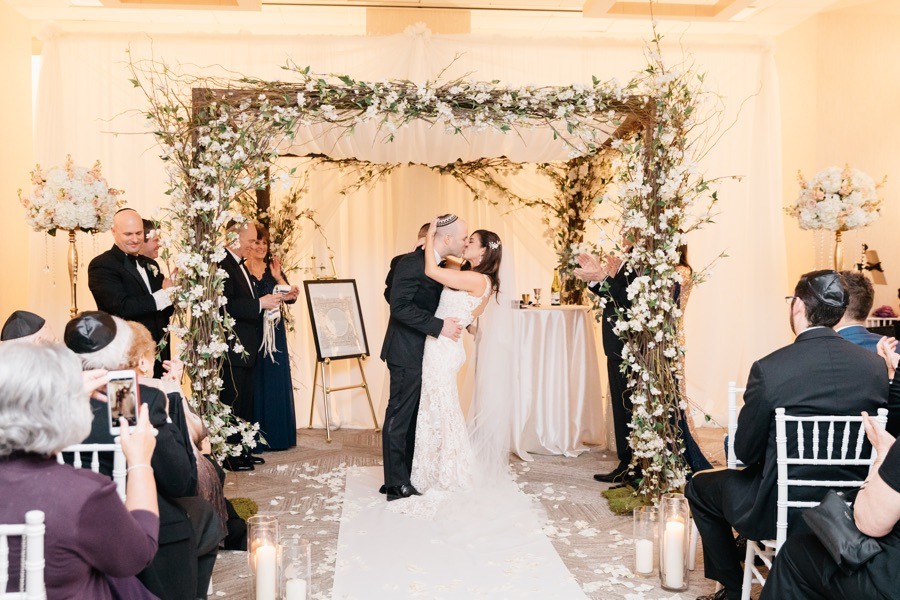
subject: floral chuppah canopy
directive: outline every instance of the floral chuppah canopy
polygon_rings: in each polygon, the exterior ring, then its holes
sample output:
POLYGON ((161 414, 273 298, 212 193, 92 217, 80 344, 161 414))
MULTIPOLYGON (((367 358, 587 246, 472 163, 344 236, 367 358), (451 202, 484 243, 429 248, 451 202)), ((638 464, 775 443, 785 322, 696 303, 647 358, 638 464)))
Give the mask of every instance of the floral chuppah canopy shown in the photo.
POLYGON ((688 224, 686 209, 709 189, 691 159, 700 77, 667 69, 656 52, 652 52, 644 74, 624 86, 595 79, 592 84, 557 87, 505 87, 496 82, 453 81, 416 84, 408 81, 364 82, 345 76, 315 76, 306 69, 287 67, 298 82, 274 82, 242 77, 226 81, 186 76, 157 63, 132 63, 133 84, 144 92, 150 105, 145 114, 160 145, 169 176, 171 253, 182 275, 174 299, 177 321, 171 330, 185 341, 183 354, 196 400, 204 415, 219 453, 228 451, 224 438, 240 430, 249 444, 254 428, 234 421, 228 408, 217 402, 221 383, 217 373, 230 331, 230 318, 220 319, 217 308, 223 304, 221 270, 209 268, 224 258, 224 224, 238 212, 233 205, 240 194, 267 186, 271 178, 268 170, 304 127, 311 129, 310 140, 353 135, 372 125, 382 141, 389 142, 406 127, 441 125, 446 133, 465 140, 489 130, 511 136, 542 129, 564 144, 570 157, 593 155, 606 143, 618 152, 613 167, 621 211, 626 263, 638 275, 629 290, 634 306, 620 314, 618 333, 626 342, 624 357, 635 404, 632 440, 636 462, 644 474, 640 492, 649 498, 684 483, 684 469, 674 416, 682 400, 677 396, 676 361, 681 352, 676 335, 677 306, 673 305, 678 247, 688 231, 708 222, 708 211, 688 224))

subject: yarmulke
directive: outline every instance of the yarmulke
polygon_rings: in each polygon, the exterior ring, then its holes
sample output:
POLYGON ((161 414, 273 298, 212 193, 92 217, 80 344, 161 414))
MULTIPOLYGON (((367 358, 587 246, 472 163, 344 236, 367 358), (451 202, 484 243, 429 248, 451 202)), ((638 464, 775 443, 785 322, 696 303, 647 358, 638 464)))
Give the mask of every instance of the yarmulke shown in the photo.
POLYGON ((849 302, 849 296, 841 281, 840 275, 835 270, 822 270, 809 273, 806 276, 806 284, 814 296, 822 303, 828 306, 835 307, 846 308, 849 302))
POLYGON ((111 315, 100 311, 87 311, 69 321, 65 328, 64 339, 65 345, 77 354, 82 354, 95 352, 109 345, 115 337, 117 329, 116 324, 111 315))
POLYGON ((45 319, 36 314, 22 310, 17 310, 10 315, 0 332, 0 341, 7 341, 21 338, 35 334, 45 325, 45 319))
POLYGON ((437 227, 443 227, 449 225, 458 220, 458 216, 454 214, 443 215, 438 217, 436 224, 437 227))

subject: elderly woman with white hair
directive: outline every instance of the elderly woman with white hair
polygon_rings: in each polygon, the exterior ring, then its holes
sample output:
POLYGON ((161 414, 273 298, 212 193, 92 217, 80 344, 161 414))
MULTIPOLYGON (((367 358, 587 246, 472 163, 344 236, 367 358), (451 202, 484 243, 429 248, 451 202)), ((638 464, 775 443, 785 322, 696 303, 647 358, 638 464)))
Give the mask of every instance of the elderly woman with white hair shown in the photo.
MULTIPOLYGON (((23 523, 26 511, 39 510, 45 513, 44 576, 48 599, 111 599, 115 597, 152 598, 134 577, 150 563, 156 551, 159 522, 155 483, 150 463, 156 440, 145 408, 141 411, 137 427, 129 434, 127 425, 122 427, 121 442, 128 466, 127 501, 123 504, 112 481, 88 470, 78 470, 56 463, 55 455, 64 447, 81 441, 90 431, 92 416, 78 358, 61 345, 12 342, 0 345, 0 489, 4 490, 0 511, 0 523, 23 523)), ((9 543, 11 570, 6 591, 19 590, 20 538, 11 538, 9 543)))

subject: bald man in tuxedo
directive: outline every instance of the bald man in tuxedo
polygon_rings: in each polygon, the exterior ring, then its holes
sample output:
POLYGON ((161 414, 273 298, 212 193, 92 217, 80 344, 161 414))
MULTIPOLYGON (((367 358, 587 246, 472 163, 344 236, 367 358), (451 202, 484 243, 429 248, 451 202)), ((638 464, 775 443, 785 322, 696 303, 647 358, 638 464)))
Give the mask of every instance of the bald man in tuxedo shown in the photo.
POLYGON ((173 281, 163 275, 157 262, 140 254, 145 241, 145 229, 143 219, 134 209, 124 208, 115 214, 111 230, 114 240, 112 248, 94 258, 88 266, 88 285, 98 309, 126 320, 138 322, 146 327, 156 343, 161 345, 154 367, 154 377, 160 377, 163 373, 162 363, 170 358, 167 327, 174 310, 170 296, 173 281))

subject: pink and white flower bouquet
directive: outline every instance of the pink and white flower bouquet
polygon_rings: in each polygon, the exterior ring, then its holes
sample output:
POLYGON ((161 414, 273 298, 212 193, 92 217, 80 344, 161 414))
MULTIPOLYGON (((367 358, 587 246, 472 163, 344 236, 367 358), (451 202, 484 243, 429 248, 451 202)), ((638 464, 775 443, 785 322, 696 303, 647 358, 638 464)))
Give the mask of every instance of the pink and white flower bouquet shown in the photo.
POLYGON ((878 198, 876 190, 884 184, 884 180, 878 184, 867 174, 848 165, 842 170, 837 167, 829 167, 819 172, 808 181, 798 171, 798 178, 800 185, 800 193, 794 205, 786 209, 787 213, 797 217, 802 229, 823 229, 833 231, 845 231, 867 226, 879 217, 882 200, 878 198))
POLYGON ((119 205, 118 197, 123 191, 109 187, 106 180, 101 175, 99 161, 90 169, 74 165, 70 155, 63 166, 56 166, 44 172, 39 164, 31 174, 33 189, 26 197, 19 189, 19 198, 26 210, 26 217, 30 226, 36 231, 55 235, 57 229, 82 231, 92 233, 104 232, 110 229, 114 215, 119 205))

